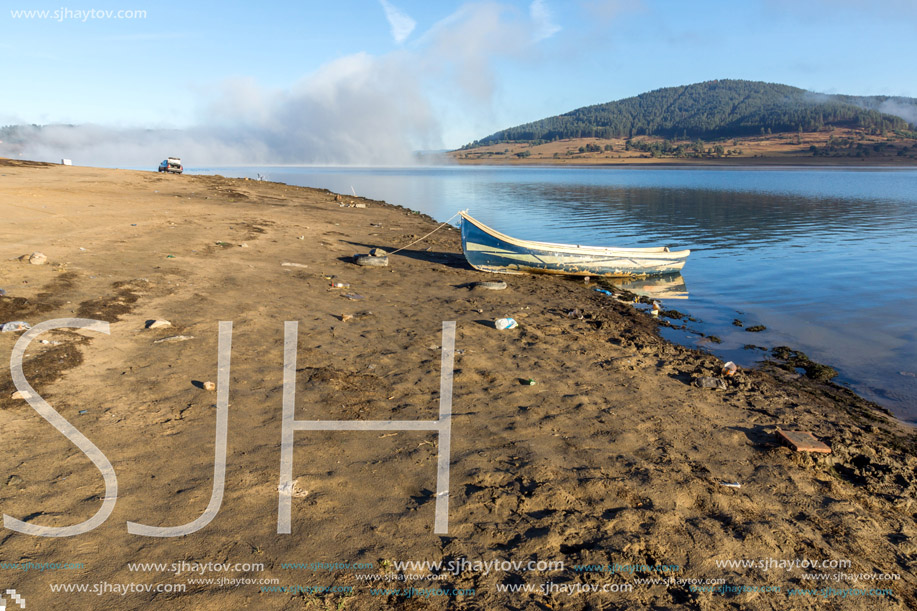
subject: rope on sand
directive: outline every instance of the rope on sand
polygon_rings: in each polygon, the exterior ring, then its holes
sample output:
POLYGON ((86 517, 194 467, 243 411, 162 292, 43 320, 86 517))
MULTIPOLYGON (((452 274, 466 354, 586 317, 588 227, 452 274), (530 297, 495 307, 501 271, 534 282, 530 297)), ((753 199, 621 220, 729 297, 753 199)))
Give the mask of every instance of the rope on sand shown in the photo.
POLYGON ((460 215, 460 212, 458 212, 427 234, 408 244, 388 254, 394 254, 411 246, 425 239, 440 229, 448 224, 453 219, 460 215))

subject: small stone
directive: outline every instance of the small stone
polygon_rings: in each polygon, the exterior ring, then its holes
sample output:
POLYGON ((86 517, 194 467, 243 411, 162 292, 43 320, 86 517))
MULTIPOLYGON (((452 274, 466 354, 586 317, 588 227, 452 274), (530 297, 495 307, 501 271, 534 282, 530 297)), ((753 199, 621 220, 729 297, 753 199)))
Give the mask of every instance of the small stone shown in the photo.
POLYGON ((388 256, 374 256, 363 254, 358 254, 354 256, 354 262, 360 266, 373 266, 377 267, 388 266, 388 256))
POLYGON ((248 247, 247 243, 244 243, 244 242, 240 244, 240 248, 248 248, 248 247))
POLYGON ((20 485, 23 481, 21 477, 13 473, 8 479, 6 483, 7 486, 16 486, 20 485))
POLYGON ((203 383, 203 388, 208 391, 213 391, 216 389, 216 385, 211 381, 207 381, 203 383))
POLYGON ((33 252, 28 259, 29 263, 35 265, 41 265, 47 263, 47 256, 40 252, 33 252))
POLYGON ((353 319, 353 315, 347 314, 342 314, 340 318, 342 322, 346 322, 353 319))
POLYGON ((171 327, 173 325, 169 321, 165 320, 147 320, 146 323, 146 329, 154 329, 171 327))
POLYGON ((11 394, 10 398, 14 400, 26 400, 32 396, 28 391, 19 391, 17 390, 11 394))

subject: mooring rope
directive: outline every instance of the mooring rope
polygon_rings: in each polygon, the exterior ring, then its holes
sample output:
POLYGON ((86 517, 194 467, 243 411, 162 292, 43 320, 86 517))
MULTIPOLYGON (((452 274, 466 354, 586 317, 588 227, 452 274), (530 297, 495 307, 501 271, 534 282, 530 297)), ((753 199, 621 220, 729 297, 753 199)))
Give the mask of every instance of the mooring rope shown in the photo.
POLYGON ((461 214, 461 212, 458 212, 427 234, 408 244, 388 254, 394 254, 411 246, 425 239, 440 229, 448 224, 452 220, 461 214))

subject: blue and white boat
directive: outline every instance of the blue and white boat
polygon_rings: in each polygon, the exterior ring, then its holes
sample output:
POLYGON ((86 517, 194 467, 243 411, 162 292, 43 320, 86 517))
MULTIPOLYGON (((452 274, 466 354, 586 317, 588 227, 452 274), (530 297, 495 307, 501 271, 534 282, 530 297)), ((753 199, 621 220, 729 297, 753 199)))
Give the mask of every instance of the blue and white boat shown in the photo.
POLYGON ((612 277, 642 277, 676 273, 684 267, 691 250, 670 251, 669 247, 633 248, 615 248, 538 242, 512 238, 483 224, 462 211, 461 235, 463 252, 469 264, 475 269, 486 272, 515 274, 526 273, 541 273, 583 276, 612 277))

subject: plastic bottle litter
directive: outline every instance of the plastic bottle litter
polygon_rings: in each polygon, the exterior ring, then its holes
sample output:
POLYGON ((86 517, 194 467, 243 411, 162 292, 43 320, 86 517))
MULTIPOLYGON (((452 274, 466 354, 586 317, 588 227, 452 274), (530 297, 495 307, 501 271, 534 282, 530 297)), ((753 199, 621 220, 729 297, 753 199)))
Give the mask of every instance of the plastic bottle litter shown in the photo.
POLYGON ((507 284, 503 281, 483 281, 481 282, 476 282, 471 285, 471 289, 502 290, 507 289, 507 284))
POLYGON ((737 366, 734 362, 730 361, 730 362, 725 363, 721 371, 722 375, 729 377, 733 376, 737 370, 737 366))
POLYGON ((656 301, 652 301, 652 308, 651 313, 653 317, 658 317, 661 310, 660 304, 656 301))
POLYGON ((708 376, 698 378, 694 381, 694 385, 700 388, 709 388, 713 389, 726 390, 727 387, 725 381, 720 378, 708 376))
POLYGON ((330 284, 332 288, 350 288, 350 284, 345 282, 340 282, 334 281, 330 284))
POLYGON ((519 323, 512 318, 501 318, 494 321, 495 327, 499 330, 513 329, 517 327, 519 323))
POLYGON ((610 296, 613 294, 609 291, 604 289, 599 288, 595 288, 594 291, 608 296, 610 296))
POLYGON ((29 323, 22 321, 12 321, 4 324, 0 328, 0 332, 10 332, 27 331, 31 329, 31 325, 29 323))

